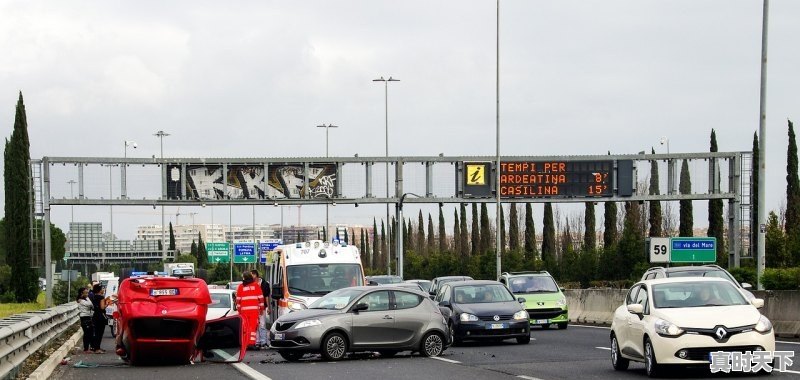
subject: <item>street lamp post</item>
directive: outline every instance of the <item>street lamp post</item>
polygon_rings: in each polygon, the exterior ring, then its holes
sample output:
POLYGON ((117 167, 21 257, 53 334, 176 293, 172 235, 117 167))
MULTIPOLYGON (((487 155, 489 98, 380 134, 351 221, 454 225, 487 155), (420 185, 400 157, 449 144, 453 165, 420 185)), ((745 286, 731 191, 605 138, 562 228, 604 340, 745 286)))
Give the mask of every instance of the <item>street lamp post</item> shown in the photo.
MULTIPOLYGON (((388 83, 391 82, 401 81, 390 76, 387 80, 382 76, 377 79, 373 79, 373 82, 384 82, 385 88, 385 155, 388 159, 388 83)), ((386 169, 386 198, 389 199, 389 175, 388 160, 385 165, 386 169)), ((388 227, 389 221, 389 204, 386 202, 386 222, 388 227)), ((387 260, 387 274, 391 275, 391 258, 387 260)), ((399 224, 400 217, 396 218, 399 224)), ((388 258, 388 251, 387 253, 387 258, 388 258)), ((400 255, 399 251, 397 254, 400 255)))
MULTIPOLYGON (((161 210, 161 217, 162 221, 161 226, 162 256, 162 260, 166 260, 166 251, 167 247, 165 227, 165 218, 164 207, 162 203, 161 210)), ((165 133, 162 129, 153 135, 160 139, 160 159, 163 160, 163 138, 168 136, 171 134, 165 133)))
POLYGON ((500 18, 499 14, 500 10, 500 0, 496 0, 496 5, 496 167, 495 171, 496 185, 496 222, 497 226, 496 231, 496 277, 500 278, 501 270, 501 231, 500 227, 501 215, 500 173, 501 164, 500 159, 500 127, 499 72, 499 34, 500 30, 499 26, 500 18))
MULTIPOLYGON (((338 128, 338 126, 330 124, 327 125, 323 124, 316 127, 321 128, 325 128, 326 136, 326 144, 325 142, 326 150, 326 158, 329 157, 329 128, 338 128)), ((326 222, 325 226, 327 235, 330 235, 329 216, 329 206, 326 202, 326 222)))

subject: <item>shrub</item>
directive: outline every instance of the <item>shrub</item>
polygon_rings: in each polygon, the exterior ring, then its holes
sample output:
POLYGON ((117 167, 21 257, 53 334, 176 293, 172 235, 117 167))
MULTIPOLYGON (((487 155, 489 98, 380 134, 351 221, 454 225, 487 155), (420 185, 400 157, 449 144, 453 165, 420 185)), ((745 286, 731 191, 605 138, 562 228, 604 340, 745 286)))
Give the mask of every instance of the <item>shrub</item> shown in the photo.
POLYGON ((800 267, 796 267, 794 268, 766 268, 762 279, 762 283, 765 289, 772 290, 797 290, 800 286, 800 267))
POLYGON ((755 267, 741 267, 729 269, 729 271, 739 283, 749 283, 755 287, 757 283, 757 275, 755 267))

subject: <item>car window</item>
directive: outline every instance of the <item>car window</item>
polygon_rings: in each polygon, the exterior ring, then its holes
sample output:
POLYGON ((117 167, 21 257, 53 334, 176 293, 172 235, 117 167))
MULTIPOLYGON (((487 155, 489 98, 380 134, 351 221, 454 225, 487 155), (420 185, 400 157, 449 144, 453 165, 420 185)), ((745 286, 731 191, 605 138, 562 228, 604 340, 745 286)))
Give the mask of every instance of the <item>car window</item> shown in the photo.
POLYGON ((736 285, 739 283, 733 278, 725 271, 712 268, 705 270, 695 270, 677 271, 670 273, 670 277, 704 277, 719 278, 730 281, 736 285))
POLYGON ((231 306, 231 301, 229 293, 219 293, 213 292, 215 293, 210 293, 211 297, 211 303, 208 308, 216 308, 229 309, 231 306))
POLYGON ((366 303, 369 307, 366 311, 384 311, 389 310, 390 303, 389 302, 389 291, 376 291, 368 294, 361 298, 357 303, 366 303))
POLYGON ((548 276, 519 276, 510 279, 509 289, 512 293, 517 294, 540 293, 557 293, 559 290, 554 280, 548 276))
POLYGON ((635 300, 636 294, 640 286, 641 285, 636 285, 630 289, 626 297, 626 305, 629 305, 635 303, 635 300))
POLYGON ((684 282, 680 283, 660 284, 653 286, 654 300, 654 306, 657 308, 680 308, 737 305, 745 305, 748 303, 734 285, 728 282, 684 282))
POLYGON ((640 288, 639 292, 637 293, 635 303, 639 304, 643 306, 643 313, 645 314, 649 314, 648 299, 648 294, 647 289, 643 284, 640 288))
POLYGON ((415 294, 404 292, 399 291, 395 291, 394 294, 395 301, 395 305, 396 309, 407 309, 412 308, 417 306, 421 303, 423 298, 420 296, 415 294))
POLYGON ((308 308, 315 309, 329 309, 340 310, 344 308, 355 298, 361 295, 364 291, 346 288, 329 293, 312 303, 308 308))
POLYGON ((450 300, 450 296, 449 291, 450 287, 446 285, 442 287, 441 291, 436 294, 435 300, 437 303, 443 301, 448 301, 450 300))
POLYGON ((453 289, 455 303, 460 304, 505 302, 514 301, 514 298, 507 288, 501 284, 488 284, 484 285, 468 285, 454 286, 453 289))

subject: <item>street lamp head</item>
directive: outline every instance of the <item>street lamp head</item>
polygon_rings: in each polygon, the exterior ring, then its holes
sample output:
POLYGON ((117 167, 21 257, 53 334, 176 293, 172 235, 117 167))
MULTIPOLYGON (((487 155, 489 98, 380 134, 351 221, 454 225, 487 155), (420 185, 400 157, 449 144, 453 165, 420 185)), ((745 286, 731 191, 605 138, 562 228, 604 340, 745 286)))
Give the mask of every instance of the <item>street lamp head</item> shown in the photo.
POLYGON ((667 143, 669 141, 667 137, 661 137, 660 140, 660 144, 663 145, 667 143))
POLYGON ((379 79, 373 79, 374 82, 386 81, 382 75, 379 79))

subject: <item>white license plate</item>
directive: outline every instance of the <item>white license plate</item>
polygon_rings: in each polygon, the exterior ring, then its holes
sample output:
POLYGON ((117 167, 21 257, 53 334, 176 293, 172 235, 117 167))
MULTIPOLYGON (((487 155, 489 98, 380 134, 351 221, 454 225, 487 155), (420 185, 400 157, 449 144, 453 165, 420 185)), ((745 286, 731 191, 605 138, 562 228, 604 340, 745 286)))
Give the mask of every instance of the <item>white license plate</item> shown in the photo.
POLYGON ((169 289, 151 289, 150 291, 150 295, 153 296, 177 295, 178 295, 178 289, 176 288, 171 288, 169 289))
POLYGON ((274 336, 273 340, 283 340, 284 338, 284 334, 282 333, 275 333, 274 336))
POLYGON ((505 328, 505 325, 501 323, 493 323, 486 326, 490 329, 501 329, 505 328))
POLYGON ((536 324, 547 324, 548 322, 548 320, 546 319, 537 319, 536 322, 536 324))

